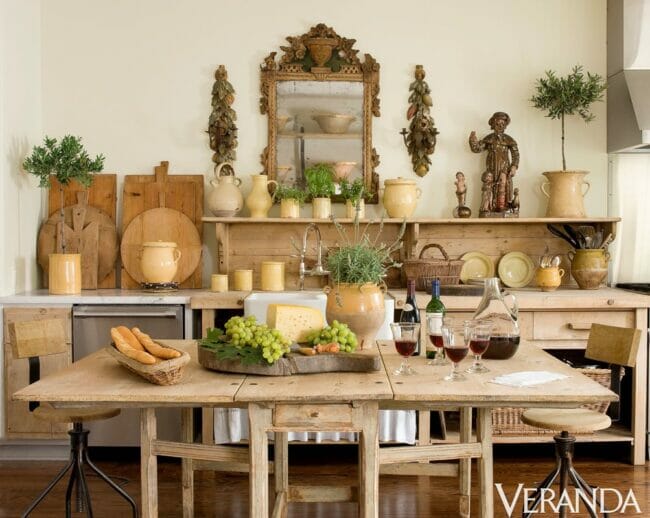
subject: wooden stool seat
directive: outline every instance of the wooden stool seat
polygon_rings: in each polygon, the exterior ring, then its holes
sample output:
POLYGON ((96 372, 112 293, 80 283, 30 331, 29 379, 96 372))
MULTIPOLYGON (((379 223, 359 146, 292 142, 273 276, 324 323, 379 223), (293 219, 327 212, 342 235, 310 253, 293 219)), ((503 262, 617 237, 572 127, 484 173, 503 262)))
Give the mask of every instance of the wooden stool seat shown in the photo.
POLYGON ((89 421, 94 421, 112 418, 120 414, 120 408, 85 407, 75 408, 55 408, 48 404, 40 404, 33 412, 34 417, 45 421, 57 423, 81 423, 89 421))
POLYGON ((581 408, 573 409, 547 408, 532 408, 525 411, 521 417, 521 421, 528 425, 549 430, 560 431, 565 431, 571 433, 591 433, 595 431, 608 428, 611 424, 611 419, 605 414, 591 410, 581 408))

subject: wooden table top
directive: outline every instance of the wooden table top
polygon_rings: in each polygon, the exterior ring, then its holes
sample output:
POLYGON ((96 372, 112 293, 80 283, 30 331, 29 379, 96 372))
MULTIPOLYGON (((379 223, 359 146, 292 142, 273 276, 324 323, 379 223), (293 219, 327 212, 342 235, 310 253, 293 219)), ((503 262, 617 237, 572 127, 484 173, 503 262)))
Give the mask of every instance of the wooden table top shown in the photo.
MULTIPOLYGON (((126 370, 103 350, 96 352, 49 376, 15 393, 13 399, 75 405, 86 404, 126 407, 203 406, 241 406, 248 402, 280 401, 287 402, 344 402, 374 399, 389 408, 391 403, 403 402, 481 406, 571 406, 617 399, 615 394, 535 346, 523 342, 515 357, 508 361, 485 360, 490 373, 467 375, 467 381, 449 382, 442 380, 450 371, 450 366, 436 367, 427 365, 424 357, 410 358, 417 375, 396 377, 393 373, 401 361, 391 341, 380 341, 378 348, 365 354, 381 354, 386 369, 370 373, 329 373, 274 377, 219 373, 202 368, 196 360, 196 341, 162 341, 189 352, 193 359, 186 366, 181 383, 169 386, 155 385, 126 370), (488 382, 495 376, 525 370, 544 370, 568 374, 570 378, 527 388, 508 387, 488 382)), ((463 369, 471 365, 468 358, 462 364, 463 369)))
MULTIPOLYGON (((515 356, 508 360, 482 360, 490 372, 479 374, 465 374, 466 380, 453 382, 442 379, 451 372, 451 366, 435 366, 427 365, 427 359, 422 356, 411 358, 410 363, 417 374, 409 376, 397 376, 392 373, 399 367, 401 360, 395 349, 392 341, 379 341, 379 347, 393 391, 395 401, 422 402, 455 405, 467 403, 474 407, 517 406, 576 406, 588 403, 618 400, 616 394, 537 347, 526 342, 522 342, 515 356), (494 377, 521 371, 547 371, 568 375, 568 378, 538 385, 533 387, 511 387, 490 382, 494 377)), ((471 365, 473 359, 469 356, 459 365, 459 370, 463 371, 471 365)))

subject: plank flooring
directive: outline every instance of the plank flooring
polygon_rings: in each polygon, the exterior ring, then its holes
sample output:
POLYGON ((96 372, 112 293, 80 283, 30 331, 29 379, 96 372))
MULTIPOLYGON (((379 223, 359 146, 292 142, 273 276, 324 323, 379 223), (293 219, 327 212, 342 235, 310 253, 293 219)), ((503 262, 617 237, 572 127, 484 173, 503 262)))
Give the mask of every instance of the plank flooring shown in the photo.
MULTIPOLYGON (((421 518, 458 516, 458 484, 454 478, 442 478, 382 476, 380 480, 379 516, 383 518, 421 518)), ((650 516, 650 463, 635 467, 623 462, 627 449, 614 445, 577 445, 576 466, 586 480, 594 485, 627 491, 632 488, 642 514, 636 514, 630 506, 625 516, 650 516)), ((343 445, 319 446, 291 445, 290 450, 290 484, 356 485, 356 447, 343 445)), ((248 476, 243 474, 198 472, 195 481, 195 517, 244 518, 248 516, 248 476)), ((0 517, 17 517, 64 464, 60 462, 7 462, 0 462, 0 517)), ((551 470, 553 450, 550 445, 502 446, 496 448, 495 463, 495 482, 503 484, 504 492, 509 498, 513 497, 517 484, 521 483, 530 488, 551 470)), ((97 449, 90 452, 99 466, 112 476, 139 502, 139 467, 136 450, 117 450, 97 449)), ((171 460, 159 462, 160 518, 182 517, 180 463, 171 460)), ((94 516, 99 517, 129 516, 127 505, 96 477, 89 476, 94 516)), ((356 518, 356 505, 351 503, 305 504, 294 503, 289 506, 289 518, 356 518)), ((31 516, 35 518, 64 516, 63 504, 66 484, 62 482, 31 516)), ((508 516, 495 492, 496 517, 508 516)), ((476 498, 472 498, 472 516, 476 516, 476 498)), ((473 473, 473 494, 476 495, 476 474, 473 473)), ((522 516, 520 504, 513 516, 522 516)), ((586 516, 585 512, 568 516, 586 516)), ((533 516, 554 516, 548 513, 533 516)))

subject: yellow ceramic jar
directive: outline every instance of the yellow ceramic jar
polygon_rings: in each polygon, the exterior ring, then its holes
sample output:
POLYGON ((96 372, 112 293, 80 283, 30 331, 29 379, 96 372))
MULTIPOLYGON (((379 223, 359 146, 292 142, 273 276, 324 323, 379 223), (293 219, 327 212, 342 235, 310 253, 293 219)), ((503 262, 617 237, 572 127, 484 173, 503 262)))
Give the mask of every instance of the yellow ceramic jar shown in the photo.
POLYGON ((384 184, 383 204, 389 217, 394 218, 408 218, 414 213, 417 203, 417 201, 420 197, 422 192, 416 185, 416 181, 400 178, 385 180, 384 184))
POLYGON ((81 254, 57 254, 49 254, 49 274, 48 279, 49 293, 55 295, 62 295, 77 294, 81 293, 82 286, 81 263, 81 254))
POLYGON ((280 218, 288 218, 295 219, 300 217, 300 205, 298 201, 294 199, 282 199, 280 202, 280 218))
POLYGON ((553 267, 541 268, 541 267, 536 270, 535 279, 537 285, 543 292, 553 291, 558 288, 565 273, 564 269, 553 267))
POLYGON ((567 255, 571 261, 571 273, 574 278, 581 289, 598 289, 601 283, 606 279, 608 272, 608 262, 610 257, 609 253, 604 250, 600 249, 579 249, 574 252, 570 250, 567 255))
POLYGON ((224 274, 213 274, 211 277, 211 291, 218 292, 228 292, 228 275, 224 274))
POLYGON ((285 285, 285 263, 276 261, 263 261, 261 264, 261 290, 266 291, 284 291, 285 285))
POLYGON ((143 276, 146 281, 152 283, 163 283, 172 282, 178 270, 178 262, 181 257, 181 251, 177 249, 177 244, 173 242, 153 241, 155 242, 144 242, 142 245, 142 251, 140 265, 143 276))
POLYGON ((268 180, 268 176, 263 174, 259 174, 257 175, 251 175, 253 186, 249 195, 246 199, 246 205, 250 212, 252 218, 266 218, 273 203, 268 190, 268 185, 273 184, 277 185, 277 182, 273 180, 268 180))
POLYGON ((247 269, 239 269, 234 271, 233 276, 233 287, 235 291, 252 291, 253 287, 253 270, 247 269))
POLYGON ((316 219, 326 219, 330 218, 331 214, 331 198, 312 198, 312 217, 316 219))

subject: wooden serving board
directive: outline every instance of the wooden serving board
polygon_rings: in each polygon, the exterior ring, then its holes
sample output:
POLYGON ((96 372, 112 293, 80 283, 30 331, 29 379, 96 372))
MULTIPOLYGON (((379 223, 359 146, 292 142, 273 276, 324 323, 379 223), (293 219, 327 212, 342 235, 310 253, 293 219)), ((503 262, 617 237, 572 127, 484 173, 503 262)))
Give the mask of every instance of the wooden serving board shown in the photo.
MULTIPOLYGON (((163 161, 159 166, 155 166, 153 175, 128 175, 124 177, 122 216, 122 233, 124 234, 132 221, 139 215, 148 210, 156 208, 164 208, 173 209, 185 215, 193 224, 201 242, 202 231, 204 176, 180 174, 168 175, 169 162, 163 161)), ((199 256, 199 261, 190 275, 181 284, 180 288, 202 288, 202 262, 199 256)), ((140 289, 140 281, 132 277, 127 269, 122 265, 121 285, 122 289, 140 289)))
POLYGON ((272 376, 288 376, 296 374, 306 374, 330 372, 369 372, 381 370, 381 358, 377 355, 349 353, 323 354, 307 356, 291 352, 271 365, 242 365, 239 361, 229 360, 218 360, 213 351, 198 345, 198 362, 207 369, 224 372, 272 376))

